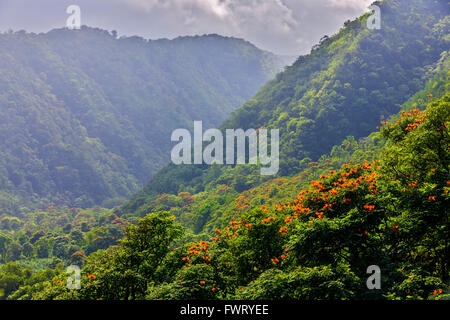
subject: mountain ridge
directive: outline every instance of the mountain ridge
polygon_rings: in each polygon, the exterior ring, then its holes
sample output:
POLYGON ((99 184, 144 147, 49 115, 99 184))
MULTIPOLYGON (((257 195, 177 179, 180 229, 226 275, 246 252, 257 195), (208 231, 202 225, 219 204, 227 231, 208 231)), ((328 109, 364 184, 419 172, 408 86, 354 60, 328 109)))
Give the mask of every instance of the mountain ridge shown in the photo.
POLYGON ((170 159, 170 132, 176 128, 192 126, 192 120, 204 120, 209 126, 215 126, 281 68, 282 60, 242 40, 217 36, 193 37, 169 41, 146 41, 138 37, 123 37, 118 39, 108 31, 84 27, 80 30, 57 29, 41 34, 20 32, 0 34, 1 76, 2 136, 8 138, 2 142, 3 163, 0 167, 0 187, 5 208, 22 206, 16 196, 30 204, 42 202, 44 206, 52 203, 86 207, 96 204, 109 206, 120 201, 134 192, 154 173, 170 159), (20 123, 29 123, 24 129, 20 123), (102 202, 110 198, 111 204, 102 202))

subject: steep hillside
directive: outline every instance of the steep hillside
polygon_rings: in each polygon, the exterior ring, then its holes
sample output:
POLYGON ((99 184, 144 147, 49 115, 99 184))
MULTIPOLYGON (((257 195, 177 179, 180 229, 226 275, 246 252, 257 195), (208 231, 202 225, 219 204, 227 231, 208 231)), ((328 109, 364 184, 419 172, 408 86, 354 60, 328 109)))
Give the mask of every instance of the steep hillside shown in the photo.
MULTIPOLYGON (((380 30, 368 30, 367 25, 368 14, 346 24, 339 33, 331 37, 325 37, 308 55, 300 57, 295 63, 259 90, 257 94, 236 111, 221 127, 226 128, 258 128, 263 127, 279 129, 281 134, 279 176, 291 175, 299 172, 350 135, 358 139, 367 135, 382 121, 400 110, 400 105, 423 87, 429 76, 424 70, 432 68, 440 59, 443 52, 449 49, 450 6, 446 1, 398 0, 377 1, 382 13, 382 26, 380 30)), ((125 212, 132 212, 147 199, 165 193, 176 194, 181 191, 200 192, 208 185, 226 183, 239 192, 258 185, 266 179, 255 172, 257 168, 246 166, 227 167, 187 166, 169 165, 158 173, 133 202, 124 207, 125 212)))
MULTIPOLYGON (((268 180, 253 188, 240 192, 231 184, 220 179, 212 181, 205 187, 205 191, 197 193, 183 192, 176 194, 163 194, 156 197, 149 196, 145 198, 141 205, 129 212, 129 207, 140 202, 136 201, 126 204, 122 210, 116 209, 117 213, 126 212, 125 216, 129 218, 142 217, 152 212, 163 210, 168 211, 177 217, 178 221, 195 234, 208 235, 212 230, 224 227, 229 221, 253 208, 263 206, 269 206, 288 201, 294 197, 298 190, 307 187, 311 180, 318 179, 322 175, 327 175, 329 171, 339 170, 344 163, 362 164, 366 161, 380 160, 380 155, 386 147, 386 141, 380 131, 374 131, 369 135, 358 140, 351 136, 334 146, 329 154, 325 154, 316 162, 310 162, 305 169, 289 177, 279 177, 268 180)), ((450 91, 450 51, 442 53, 442 57, 436 65, 428 70, 427 75, 430 79, 426 83, 424 88, 415 94, 401 106, 402 111, 409 112, 414 109, 425 110, 428 103, 442 97, 450 91)), ((395 115, 391 117, 392 122, 396 121, 401 115, 395 115)), ((255 178, 252 174, 248 179, 255 178)))
POLYGON ((234 113, 230 119, 224 123, 224 127, 256 128, 263 126, 278 128, 283 132, 281 145, 280 174, 285 175, 301 170, 301 161, 306 158, 315 160, 349 135, 359 138, 370 133, 379 121, 387 118, 398 111, 402 103, 423 87, 423 68, 434 63, 439 59, 442 52, 449 49, 450 6, 446 1, 396 0, 387 0, 379 3, 382 14, 382 26, 380 30, 370 30, 366 27, 367 15, 350 23, 338 34, 330 38, 324 38, 319 46, 309 55, 298 59, 296 63, 259 91, 257 95, 234 113))
POLYGON ((151 176, 170 159, 170 133, 177 128, 191 128, 193 120, 203 120, 207 126, 217 126, 237 107, 255 93, 257 89, 281 69, 283 60, 242 40, 211 35, 151 41, 136 37, 117 39, 114 32, 84 27, 80 30, 59 29, 43 34, 31 34, 23 32, 0 34, 0 206, 7 212, 20 212, 20 207, 32 203, 54 203, 82 207, 98 204, 109 206, 138 190, 151 176))

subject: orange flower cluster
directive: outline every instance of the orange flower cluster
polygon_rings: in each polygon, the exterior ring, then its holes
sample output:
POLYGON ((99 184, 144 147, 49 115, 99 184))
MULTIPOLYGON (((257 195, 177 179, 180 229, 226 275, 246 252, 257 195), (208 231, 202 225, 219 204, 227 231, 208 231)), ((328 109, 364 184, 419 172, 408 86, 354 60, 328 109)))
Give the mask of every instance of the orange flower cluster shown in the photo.
POLYGON ((276 220, 276 217, 270 217, 266 219, 264 219, 260 222, 264 224, 272 221, 274 221, 276 220))
MULTIPOLYGON (((418 109, 414 109, 410 112, 402 111, 401 118, 403 119, 411 117, 415 117, 414 120, 414 122, 408 124, 406 128, 405 127, 405 131, 411 131, 417 129, 418 126, 422 124, 425 118, 425 114, 418 110, 418 109)), ((399 119, 398 123, 400 121, 399 119)))
POLYGON ((215 193, 218 194, 224 194, 231 190, 231 187, 227 186, 229 185, 223 184, 218 186, 215 193))
MULTIPOLYGON (((332 183, 334 187, 330 189, 324 186, 325 181, 312 181, 311 184, 312 190, 302 191, 296 200, 294 210, 299 214, 305 213, 309 214, 311 209, 305 207, 305 195, 318 194, 318 197, 310 197, 307 201, 313 203, 318 202, 322 202, 320 207, 318 203, 315 215, 320 219, 322 219, 324 212, 332 210, 332 209, 336 203, 331 201, 332 197, 336 196, 342 192, 355 191, 357 187, 363 185, 368 185, 369 190, 376 196, 378 192, 376 185, 377 173, 372 169, 375 167, 379 167, 378 162, 370 163, 366 161, 361 165, 357 165, 350 167, 351 163, 341 165, 347 171, 340 173, 340 178, 336 180, 332 183)), ((344 203, 350 203, 352 199, 348 198, 344 198, 344 203)), ((374 210, 375 206, 367 206, 366 209, 371 211, 374 210)), ((336 174, 336 171, 329 171, 332 177, 336 174)), ((321 178, 325 179, 329 179, 329 177, 322 175, 321 178)), ((311 217, 312 221, 317 217, 311 217)))
POLYGON ((250 207, 250 203, 246 196, 247 191, 244 191, 240 196, 236 198, 235 203, 236 201, 236 209, 238 209, 240 211, 244 211, 249 209, 250 207))
MULTIPOLYGON (((226 226, 223 230, 217 229, 215 230, 216 236, 212 237, 211 238, 211 242, 221 241, 224 237, 229 239, 237 237, 237 233, 238 229, 244 225, 247 228, 251 228, 253 224, 247 224, 241 220, 240 222, 234 221, 234 220, 229 223, 227 227, 226 226), (233 230, 232 234, 231 235, 228 231, 229 229, 233 230)), ((209 261, 211 260, 205 259, 209 261)))
POLYGON ((202 253, 209 253, 208 247, 209 249, 210 245, 205 241, 200 241, 199 244, 196 244, 190 247, 188 253, 188 254, 193 255, 198 255, 202 253))
POLYGON ((287 234, 288 232, 287 228, 285 227, 281 227, 279 231, 280 233, 284 233, 287 234))
MULTIPOLYGON (((202 259, 205 261, 209 262, 212 260, 208 256, 210 244, 208 242, 204 241, 200 241, 199 243, 194 245, 189 248, 187 254, 190 255, 202 255, 202 259)), ((182 261, 188 262, 190 261, 190 257, 184 257, 183 256, 182 261)), ((187 265, 190 266, 190 264, 187 265)))
POLYGON ((291 216, 287 216, 284 221, 285 221, 286 224, 293 223, 293 217, 291 216))
POLYGON ((429 195, 428 200, 432 201, 436 201, 436 200, 435 196, 430 196, 429 195))
MULTIPOLYGON (((366 161, 362 164, 353 165, 351 163, 342 165, 343 171, 337 177, 337 171, 333 170, 329 170, 330 175, 321 175, 320 180, 311 182, 311 186, 309 190, 302 190, 294 201, 272 206, 275 210, 283 214, 269 217, 267 215, 256 222, 243 219, 230 221, 226 227, 222 230, 216 229, 215 234, 209 243, 203 241, 189 248, 188 255, 198 255, 202 256, 203 260, 212 261, 208 258, 209 248, 215 241, 235 238, 238 234, 245 234, 246 230, 260 224, 264 225, 274 221, 284 221, 285 225, 280 226, 279 233, 286 234, 289 232, 288 225, 294 223, 294 220, 303 217, 313 220, 318 219, 323 219, 326 214, 331 215, 334 213, 333 209, 338 206, 342 201, 346 204, 356 200, 352 194, 357 188, 362 187, 377 196, 377 182, 378 176, 374 169, 379 167, 377 160, 372 163, 366 161)), ((240 208, 255 202, 249 200, 248 196, 251 195, 253 200, 262 199, 254 194, 256 189, 243 194, 235 201, 240 203, 240 208)), ((277 264, 281 261, 287 258, 287 253, 288 249, 286 247, 286 253, 277 258, 271 259, 272 263, 277 264)), ((271 192, 277 187, 270 188, 262 187, 258 189, 262 192, 271 192)), ((375 211, 375 205, 365 205, 364 209, 371 211, 375 211)), ((268 206, 262 205, 260 213, 269 213, 268 206)), ((358 231, 368 236, 368 231, 358 227, 358 231)), ((184 257, 183 261, 189 261, 189 257, 184 257)), ((398 225, 392 228, 397 231, 398 225)))
POLYGON ((419 116, 423 114, 421 111, 416 108, 417 109, 414 109, 409 112, 403 110, 401 113, 401 118, 403 119, 411 117, 419 116))
POLYGON ((288 255, 286 254, 282 254, 280 257, 280 259, 278 259, 279 258, 273 258, 272 257, 271 262, 275 264, 279 264, 280 262, 280 260, 281 259, 282 260, 284 260, 288 258, 288 255))
POLYGON ((317 193, 326 190, 326 189, 323 185, 324 182, 322 181, 313 181, 315 180, 311 181, 311 185, 314 189, 315 188, 313 192, 317 193))
MULTIPOLYGON (((323 212, 317 212, 315 213, 318 219, 322 219, 323 215, 323 212)), ((316 218, 313 217, 312 219, 314 220, 316 218)))
POLYGON ((415 182, 408 184, 408 186, 413 188, 418 187, 418 183, 416 180, 415 182))

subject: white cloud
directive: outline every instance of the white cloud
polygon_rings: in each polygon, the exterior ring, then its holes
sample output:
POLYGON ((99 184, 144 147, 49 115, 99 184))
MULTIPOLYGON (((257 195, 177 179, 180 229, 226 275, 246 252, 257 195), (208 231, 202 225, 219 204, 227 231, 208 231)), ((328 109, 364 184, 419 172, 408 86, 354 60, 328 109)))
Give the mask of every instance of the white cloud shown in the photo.
MULTIPOLYGON (((338 31, 345 21, 356 17, 366 11, 372 0, 94 0, 76 0, 82 11, 82 24, 118 31, 120 35, 138 35, 148 38, 173 38, 177 36, 214 33, 247 39, 260 47, 278 53, 297 55, 305 53, 325 34, 330 35, 338 31)), ((10 28, 41 32, 64 25, 67 17, 65 9, 74 0, 41 0, 37 1, 21 0, 0 0, 0 29, 5 30, 10 28)))
POLYGON ((226 23, 235 28, 243 28, 262 24, 266 27, 277 32, 287 32, 291 31, 296 22, 293 18, 291 9, 284 4, 282 0, 119 0, 124 4, 134 6, 145 11, 149 14, 156 10, 164 10, 169 11, 173 14, 181 16, 192 15, 200 22, 203 20, 217 19, 216 23, 226 23))
POLYGON ((178 10, 182 12, 191 11, 189 10, 197 9, 204 12, 204 13, 216 15, 218 17, 223 17, 229 13, 225 5, 225 1, 215 0, 120 0, 120 2, 134 6, 144 10, 150 12, 155 9, 178 10))
POLYGON ((374 0, 327 0, 328 5, 332 7, 341 8, 346 8, 362 10, 366 9, 370 4, 374 2, 374 0))

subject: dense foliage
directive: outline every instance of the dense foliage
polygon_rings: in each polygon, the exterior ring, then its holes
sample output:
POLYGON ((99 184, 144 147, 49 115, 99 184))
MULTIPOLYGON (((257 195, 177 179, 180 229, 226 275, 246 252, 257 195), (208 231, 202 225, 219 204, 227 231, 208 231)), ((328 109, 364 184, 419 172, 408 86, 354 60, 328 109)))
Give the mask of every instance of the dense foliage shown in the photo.
POLYGON ((384 19, 382 31, 369 31, 364 28, 367 15, 351 22, 336 36, 323 39, 322 43, 262 88, 257 95, 236 112, 223 126, 282 128, 281 158, 285 163, 278 177, 262 178, 257 166, 167 166, 131 201, 122 206, 109 209, 94 208, 85 210, 54 207, 21 215, 3 214, 0 218, 0 298, 15 299, 245 299, 325 299, 352 300, 356 299, 429 300, 450 299, 450 82, 449 19, 443 1, 387 0, 381 3, 384 19), (65 268, 71 264, 81 266, 81 286, 78 291, 65 286, 70 279, 65 268), (381 290, 371 290, 367 287, 368 267, 375 265, 381 269, 381 290))
POLYGON ((124 239, 117 245, 90 255, 82 272, 82 285, 80 290, 68 290, 65 285, 66 275, 60 272, 50 280, 30 287, 24 296, 39 299, 382 299, 441 299, 449 296, 450 264, 449 220, 450 180, 450 94, 432 101, 425 111, 414 109, 402 112, 398 118, 386 123, 380 131, 387 142, 380 152, 379 160, 343 164, 340 169, 328 171, 288 201, 273 205, 255 206, 230 221, 223 228, 214 230, 210 240, 193 241, 187 237, 182 237, 182 227, 173 215, 164 211, 154 212, 127 227, 124 239), (371 265, 377 265, 381 268, 382 290, 368 290, 366 286, 367 267, 371 265))
POLYGON ((20 32, 0 34, 0 202, 4 211, 17 213, 34 204, 44 208, 52 203, 80 207, 99 205, 111 207, 119 203, 145 183, 157 170, 168 162, 171 148, 170 135, 175 128, 190 128, 195 120, 203 120, 205 126, 216 127, 236 108, 257 91, 259 87, 274 76, 284 63, 281 58, 263 51, 242 40, 211 35, 152 41, 136 37, 117 38, 114 32, 84 27, 80 30, 59 29, 42 34, 20 32))
MULTIPOLYGON (((427 0, 391 0, 378 3, 382 11, 383 27, 379 30, 370 30, 366 27, 368 14, 346 24, 339 33, 331 37, 324 37, 320 44, 308 55, 300 57, 294 64, 260 89, 256 95, 231 115, 221 128, 258 128, 279 129, 281 134, 280 153, 280 176, 293 175, 305 169, 310 161, 315 161, 349 136, 359 139, 368 135, 379 122, 387 119, 400 110, 400 105, 423 87, 429 76, 424 71, 434 66, 442 53, 449 49, 449 8, 445 1, 427 0)), ((136 201, 123 208, 125 212, 132 212, 146 199, 165 193, 176 194, 183 191, 194 193, 203 191, 206 185, 220 177, 233 177, 236 191, 241 192, 262 182, 262 176, 246 178, 250 169, 239 166, 232 170, 225 166, 220 170, 206 166, 181 166, 169 165, 158 173, 139 195, 134 196, 136 201)))
POLYGON ((82 266, 88 255, 100 249, 105 249, 116 244, 123 236, 123 230, 129 222, 122 219, 109 210, 96 207, 86 210, 72 208, 68 209, 51 206, 44 211, 29 212, 18 217, 3 214, 0 219, 0 268, 5 274, 0 274, 0 299, 6 297, 21 285, 28 285, 35 282, 41 282, 55 275, 55 270, 62 271, 64 267, 72 264, 82 266), (14 281, 10 279, 10 272, 19 277, 14 281))

